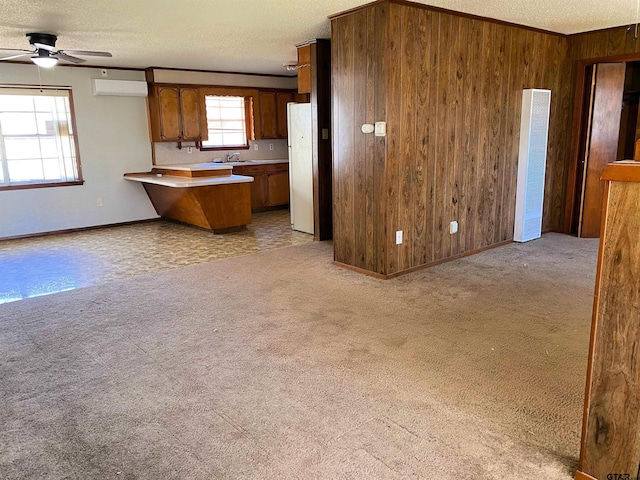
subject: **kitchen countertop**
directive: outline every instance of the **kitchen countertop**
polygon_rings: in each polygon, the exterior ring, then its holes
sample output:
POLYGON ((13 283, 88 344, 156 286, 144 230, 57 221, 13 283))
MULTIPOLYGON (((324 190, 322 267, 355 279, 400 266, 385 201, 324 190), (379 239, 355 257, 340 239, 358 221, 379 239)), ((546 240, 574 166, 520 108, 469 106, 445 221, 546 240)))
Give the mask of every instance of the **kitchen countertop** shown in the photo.
POLYGON ((176 188, 183 188, 216 185, 244 183, 249 183, 254 181, 253 177, 236 175, 208 177, 184 177, 158 174, 144 173, 129 173, 124 175, 125 180, 136 181, 142 183, 147 183, 176 188))
POLYGON ((279 164, 285 163, 289 163, 289 159, 273 159, 269 160, 250 160, 238 162, 232 162, 216 163, 220 165, 242 166, 249 165, 247 166, 256 165, 279 164))
POLYGON ((188 164, 155 165, 152 167, 156 170, 165 170, 188 171, 195 171, 218 170, 232 170, 231 163, 220 163, 208 162, 210 163, 188 164))

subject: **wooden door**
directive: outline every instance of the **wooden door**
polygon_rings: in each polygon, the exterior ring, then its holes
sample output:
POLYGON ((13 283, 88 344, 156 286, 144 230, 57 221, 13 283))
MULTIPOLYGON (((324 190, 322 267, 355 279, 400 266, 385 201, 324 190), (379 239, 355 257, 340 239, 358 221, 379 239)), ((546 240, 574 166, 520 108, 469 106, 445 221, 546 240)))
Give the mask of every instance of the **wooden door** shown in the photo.
POLYGON ((601 216, 604 191, 604 183, 600 178, 606 165, 616 160, 617 153, 626 67, 626 63, 610 63, 595 65, 595 81, 592 94, 590 130, 587 135, 587 142, 585 159, 581 159, 583 171, 582 194, 578 231, 578 237, 595 238, 600 237, 601 216))
POLYGON ((259 92, 260 116, 260 130, 262 139, 277 139, 277 111, 276 92, 259 92))
POLYGON ((293 101, 293 94, 289 92, 278 92, 276 96, 277 124, 277 137, 282 139, 286 139, 288 135, 287 114, 287 104, 293 101))
POLYGON ((178 87, 158 87, 159 118, 160 128, 160 136, 163 141, 180 141, 182 130, 180 108, 180 96, 178 87))
POLYGON ((199 97, 197 88, 180 88, 180 98, 182 121, 182 141, 197 141, 201 139, 200 126, 200 108, 199 97))

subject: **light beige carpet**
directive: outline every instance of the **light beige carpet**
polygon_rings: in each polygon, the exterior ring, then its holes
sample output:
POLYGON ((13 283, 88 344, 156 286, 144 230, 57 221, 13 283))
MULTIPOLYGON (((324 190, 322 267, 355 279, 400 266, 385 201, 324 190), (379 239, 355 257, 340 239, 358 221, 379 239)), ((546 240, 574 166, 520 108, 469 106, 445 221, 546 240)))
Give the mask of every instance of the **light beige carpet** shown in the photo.
POLYGON ((332 266, 332 246, 326 243, 284 248, 192 266, 0 306, 0 478, 170 478, 191 479, 282 478, 571 479, 577 460, 597 242, 552 234, 524 245, 514 244, 385 282, 332 266))

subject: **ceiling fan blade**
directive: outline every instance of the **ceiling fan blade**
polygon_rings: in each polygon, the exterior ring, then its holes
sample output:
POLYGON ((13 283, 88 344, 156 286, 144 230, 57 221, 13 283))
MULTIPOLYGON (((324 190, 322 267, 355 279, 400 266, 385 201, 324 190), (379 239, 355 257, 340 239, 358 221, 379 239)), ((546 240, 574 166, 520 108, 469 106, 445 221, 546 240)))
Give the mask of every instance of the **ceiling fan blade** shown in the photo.
POLYGON ((51 56, 59 59, 62 60, 77 64, 86 62, 85 61, 85 60, 73 56, 67 55, 64 53, 60 52, 56 52, 51 54, 51 56))
POLYGON ((11 60, 24 57, 29 57, 31 56, 33 52, 28 52, 30 53, 25 53, 11 56, 7 57, 2 57, 1 56, 0 61, 11 60))
POLYGON ((36 42, 32 44, 36 49, 41 49, 49 51, 54 51, 55 49, 55 47, 53 46, 41 43, 36 42))
POLYGON ((0 48, 0 52, 3 51, 9 51, 14 52, 12 51, 19 52, 25 52, 34 53, 36 52, 32 50, 20 49, 4 48, 0 48))
POLYGON ((62 53, 74 55, 89 56, 108 57, 112 57, 112 54, 108 52, 93 51, 73 50, 61 50, 60 52, 62 53))

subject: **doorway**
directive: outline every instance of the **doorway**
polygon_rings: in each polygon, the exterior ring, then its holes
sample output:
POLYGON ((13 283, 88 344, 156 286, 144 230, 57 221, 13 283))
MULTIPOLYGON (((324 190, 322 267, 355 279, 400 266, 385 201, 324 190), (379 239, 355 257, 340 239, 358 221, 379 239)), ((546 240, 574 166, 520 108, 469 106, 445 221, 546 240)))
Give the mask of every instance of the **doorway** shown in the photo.
POLYGON ((617 160, 634 159, 640 158, 640 123, 638 118, 640 93, 640 62, 597 63, 584 66, 584 74, 577 88, 582 91, 580 124, 577 163, 574 188, 573 209, 571 213, 570 233, 584 238, 598 238, 600 234, 602 204, 604 192, 604 183, 600 179, 606 165, 617 160))

